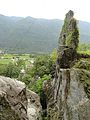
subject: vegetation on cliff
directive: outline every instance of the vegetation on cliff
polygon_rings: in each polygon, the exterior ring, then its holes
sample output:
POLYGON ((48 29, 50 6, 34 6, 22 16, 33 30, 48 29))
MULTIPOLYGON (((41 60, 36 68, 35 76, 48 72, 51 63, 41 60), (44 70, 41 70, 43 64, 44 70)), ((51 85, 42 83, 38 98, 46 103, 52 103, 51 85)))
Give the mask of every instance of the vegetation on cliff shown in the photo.
POLYGON ((89 99, 90 97, 90 58, 86 58, 88 59, 81 59, 75 63, 75 66, 74 64, 73 68, 77 68, 78 70, 78 74, 80 82, 83 83, 84 88, 86 93, 89 99))

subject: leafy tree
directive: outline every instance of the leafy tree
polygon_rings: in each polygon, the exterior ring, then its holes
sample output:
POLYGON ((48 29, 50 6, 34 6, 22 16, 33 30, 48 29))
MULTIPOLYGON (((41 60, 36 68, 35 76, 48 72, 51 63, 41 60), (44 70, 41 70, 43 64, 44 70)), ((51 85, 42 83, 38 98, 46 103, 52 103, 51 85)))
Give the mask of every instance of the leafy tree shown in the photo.
POLYGON ((0 64, 0 75, 1 75, 5 76, 6 69, 6 65, 4 64, 0 64))
POLYGON ((21 76, 19 75, 18 79, 23 82, 28 86, 34 81, 30 74, 27 73, 23 76, 21 76), (21 77, 21 78, 20 79, 20 77, 21 77))
POLYGON ((40 95, 42 95, 42 85, 45 80, 50 80, 52 76, 53 71, 52 73, 52 71, 56 69, 52 66, 55 64, 56 58, 56 51, 55 51, 50 55, 42 55, 36 56, 35 60, 34 65, 32 68, 26 69, 26 71, 25 75, 20 78, 21 77, 17 78, 22 81, 32 90, 40 95))
POLYGON ((25 68, 25 61, 21 59, 19 59, 16 63, 16 65, 20 68, 25 68))
POLYGON ((18 78, 20 71, 19 67, 18 67, 14 64, 10 62, 6 67, 5 72, 5 76, 12 78, 18 78))
POLYGON ((53 66, 53 62, 50 56, 46 55, 42 55, 44 56, 37 56, 35 60, 33 69, 31 70, 33 71, 32 76, 37 77, 41 77, 45 75, 45 74, 48 75, 51 73, 53 66))
POLYGON ((45 80, 50 80, 51 79, 51 75, 45 75, 43 76, 41 77, 43 78, 40 78, 34 81, 34 83, 29 85, 28 87, 33 91, 39 94, 39 96, 42 92, 42 85, 45 80))

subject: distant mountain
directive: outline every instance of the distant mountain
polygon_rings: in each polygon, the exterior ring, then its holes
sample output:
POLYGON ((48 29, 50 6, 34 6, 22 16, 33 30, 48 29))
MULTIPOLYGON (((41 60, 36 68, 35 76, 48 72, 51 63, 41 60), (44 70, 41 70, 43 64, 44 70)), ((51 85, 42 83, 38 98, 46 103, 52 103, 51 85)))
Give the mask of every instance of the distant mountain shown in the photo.
MULTIPOLYGON (((2 15, 0 15, 0 48, 6 50, 10 53, 48 53, 52 51, 53 49, 57 47, 58 39, 61 27, 64 21, 56 19, 51 20, 43 19, 38 19, 30 17, 23 18, 21 17, 10 17, 2 15)), ((79 22, 80 34, 80 42, 90 42, 90 23, 82 21, 79 22)))

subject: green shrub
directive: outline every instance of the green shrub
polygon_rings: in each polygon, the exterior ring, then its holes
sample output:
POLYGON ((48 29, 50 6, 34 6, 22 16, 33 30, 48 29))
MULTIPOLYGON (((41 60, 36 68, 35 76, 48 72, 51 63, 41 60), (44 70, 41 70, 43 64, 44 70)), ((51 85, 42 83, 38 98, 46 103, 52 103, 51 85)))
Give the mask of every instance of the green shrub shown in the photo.
POLYGON ((43 77, 38 79, 34 81, 34 83, 29 85, 28 87, 33 91, 40 95, 42 92, 42 86, 44 81, 46 80, 50 80, 51 79, 51 75, 44 75, 43 77))
POLYGON ((6 65, 4 64, 0 64, 0 75, 5 76, 6 70, 6 65))
POLYGON ((10 63, 6 66, 5 71, 5 76, 12 78, 18 78, 20 71, 19 67, 12 63, 10 63))
MULTIPOLYGON (((90 71, 90 61, 89 61, 86 59, 83 59, 79 60, 79 61, 75 63, 74 67, 76 68, 85 69, 90 71)), ((90 60, 90 59, 89 58, 89 60, 90 60)))
POLYGON ((43 56, 37 56, 35 60, 33 70, 32 68, 33 73, 32 71, 32 76, 36 77, 37 76, 42 78, 42 76, 46 75, 44 74, 49 75, 50 74, 53 68, 53 62, 51 58, 49 57, 51 56, 45 55, 43 56))

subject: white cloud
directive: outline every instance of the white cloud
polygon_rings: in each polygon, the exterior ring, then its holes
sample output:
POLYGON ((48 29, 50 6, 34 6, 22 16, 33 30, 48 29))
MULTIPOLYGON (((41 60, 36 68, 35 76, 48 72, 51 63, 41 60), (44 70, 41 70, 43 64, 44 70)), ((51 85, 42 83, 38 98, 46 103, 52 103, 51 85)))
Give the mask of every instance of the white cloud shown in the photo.
POLYGON ((72 9, 73 11, 74 9, 75 15, 77 18, 78 19, 89 21, 90 21, 90 13, 89 15, 90 7, 89 0, 0 0, 0 13, 5 15, 14 16, 30 16, 40 18, 57 18, 64 19, 65 14, 68 10, 72 9))

